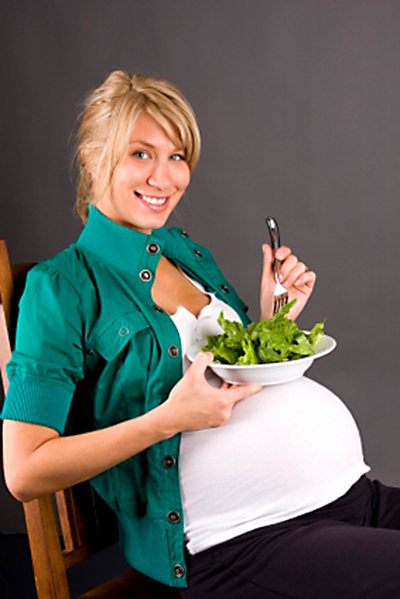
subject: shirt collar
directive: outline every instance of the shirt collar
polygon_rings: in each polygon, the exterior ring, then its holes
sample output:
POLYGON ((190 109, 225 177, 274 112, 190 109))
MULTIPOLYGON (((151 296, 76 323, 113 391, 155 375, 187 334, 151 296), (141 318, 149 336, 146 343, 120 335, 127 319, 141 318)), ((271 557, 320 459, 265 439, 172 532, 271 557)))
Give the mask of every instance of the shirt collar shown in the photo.
POLYGON ((166 241, 168 241, 168 231, 159 229, 148 235, 139 231, 125 227, 114 222, 107 217, 94 206, 90 206, 88 218, 87 222, 77 242, 77 245, 85 248, 113 265, 130 273, 136 273, 144 256, 147 254, 147 249, 151 243, 156 243, 159 247, 158 254, 161 254, 166 241))
POLYGON ((89 208, 88 220, 77 242, 79 246, 83 247, 115 266, 132 274, 137 273, 143 261, 148 254, 150 244, 157 244, 159 248, 158 255, 162 253, 171 259, 178 258, 183 248, 178 247, 169 232, 165 227, 155 230, 149 235, 113 222, 95 207, 92 204, 89 208))

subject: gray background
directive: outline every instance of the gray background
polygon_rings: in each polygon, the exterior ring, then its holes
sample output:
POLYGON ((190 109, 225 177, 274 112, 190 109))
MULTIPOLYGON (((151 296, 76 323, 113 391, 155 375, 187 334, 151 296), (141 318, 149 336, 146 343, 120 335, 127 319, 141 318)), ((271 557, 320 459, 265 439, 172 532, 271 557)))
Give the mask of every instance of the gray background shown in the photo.
MULTIPOLYGON (((203 156, 172 224, 184 226, 196 240, 210 247, 226 274, 250 306, 252 318, 257 318, 262 241, 266 240, 265 217, 273 214, 281 225, 282 240, 319 274, 315 294, 299 324, 306 328, 326 318, 326 331, 338 340, 336 352, 314 364, 308 374, 338 393, 353 412, 362 432, 366 457, 374 475, 389 484, 400 484, 399 325, 398 318, 400 294, 398 228, 400 176, 400 0, 88 0, 2 0, 0 26, 1 133, 0 138, 0 236, 7 238, 12 262, 39 260, 52 255, 76 239, 82 226, 72 210, 74 198, 73 141, 81 100, 115 68, 160 75, 175 82, 195 107, 203 137, 203 156)), ((0 484, 0 533, 23 531, 21 508, 0 484)))

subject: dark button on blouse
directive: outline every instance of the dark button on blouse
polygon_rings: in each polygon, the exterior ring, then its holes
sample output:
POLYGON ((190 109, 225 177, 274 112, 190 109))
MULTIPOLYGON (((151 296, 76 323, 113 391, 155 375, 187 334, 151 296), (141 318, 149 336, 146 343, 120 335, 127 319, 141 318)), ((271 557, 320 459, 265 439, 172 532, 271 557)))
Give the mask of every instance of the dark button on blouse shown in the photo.
POLYGON ((142 270, 139 275, 142 281, 147 282, 151 280, 152 276, 152 275, 151 271, 147 270, 142 270))
POLYGON ((189 235, 186 231, 182 230, 181 233, 181 234, 184 238, 188 238, 189 236, 189 235))
POLYGON ((165 469, 172 469, 175 465, 176 461, 174 457, 169 455, 168 455, 164 457, 162 462, 165 469))
POLYGON ((174 573, 177 578, 181 578, 183 577, 185 572, 184 568, 180 565, 175 565, 173 569, 174 573))
POLYGON ((159 314, 163 312, 163 310, 160 306, 156 305, 154 305, 153 308, 155 312, 159 313, 159 314))
POLYGON ((229 288, 225 285, 221 285, 220 287, 223 292, 225 293, 229 293, 229 288))
POLYGON ((202 253, 197 249, 195 249, 194 252, 196 256, 200 258, 202 257, 202 253))
POLYGON ((179 351, 177 347, 175 345, 171 345, 168 350, 170 356, 174 358, 178 356, 179 351))
POLYGON ((159 251, 159 245, 156 243, 150 243, 147 247, 147 252, 150 254, 157 254, 159 251))
POLYGON ((167 518, 170 523, 174 524, 179 522, 181 518, 180 514, 178 512, 174 511, 170 511, 167 515, 167 518))

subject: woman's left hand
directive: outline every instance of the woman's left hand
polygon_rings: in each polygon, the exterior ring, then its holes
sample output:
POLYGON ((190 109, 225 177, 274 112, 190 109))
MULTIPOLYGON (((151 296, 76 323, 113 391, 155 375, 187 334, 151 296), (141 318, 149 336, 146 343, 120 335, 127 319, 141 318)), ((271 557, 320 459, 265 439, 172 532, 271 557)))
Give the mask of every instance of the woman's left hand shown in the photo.
MULTIPOLYGON (((289 293, 289 301, 296 299, 296 303, 289 313, 289 317, 294 320, 298 316, 305 306, 312 293, 316 279, 316 273, 308 270, 305 264, 299 261, 287 246, 282 246, 277 250, 276 257, 280 262, 280 271, 281 283, 289 293)), ((260 302, 261 312, 260 319, 265 319, 269 320, 273 315, 274 292, 276 285, 273 269, 273 252, 268 244, 263 244, 263 269, 261 281, 260 302)))

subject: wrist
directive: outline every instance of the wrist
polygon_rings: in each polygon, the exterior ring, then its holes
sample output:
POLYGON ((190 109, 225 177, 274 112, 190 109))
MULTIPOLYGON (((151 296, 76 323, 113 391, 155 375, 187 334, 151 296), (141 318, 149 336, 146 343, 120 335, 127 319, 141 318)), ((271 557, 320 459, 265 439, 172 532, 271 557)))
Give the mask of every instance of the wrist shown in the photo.
POLYGON ((143 416, 147 421, 146 426, 150 426, 150 427, 157 439, 159 441, 170 438, 181 431, 170 407, 168 403, 164 402, 143 416))

